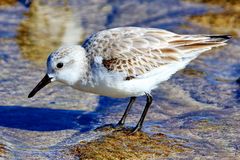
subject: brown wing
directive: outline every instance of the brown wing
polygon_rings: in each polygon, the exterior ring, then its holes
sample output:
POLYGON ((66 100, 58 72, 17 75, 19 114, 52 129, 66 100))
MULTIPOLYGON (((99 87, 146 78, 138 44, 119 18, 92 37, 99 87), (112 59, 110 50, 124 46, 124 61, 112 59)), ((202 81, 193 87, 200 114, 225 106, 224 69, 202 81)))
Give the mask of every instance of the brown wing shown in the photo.
POLYGON ((127 27, 121 27, 123 28, 118 28, 106 30, 96 33, 86 40, 83 46, 86 50, 88 54, 93 60, 95 56, 101 56, 103 59, 102 63, 108 70, 118 72, 122 72, 126 74, 127 80, 130 76, 132 78, 145 73, 154 69, 170 63, 181 62, 182 58, 189 55, 203 51, 201 52, 211 49, 212 47, 224 45, 227 37, 212 36, 192 35, 180 35, 170 32, 164 30, 149 28, 127 27))

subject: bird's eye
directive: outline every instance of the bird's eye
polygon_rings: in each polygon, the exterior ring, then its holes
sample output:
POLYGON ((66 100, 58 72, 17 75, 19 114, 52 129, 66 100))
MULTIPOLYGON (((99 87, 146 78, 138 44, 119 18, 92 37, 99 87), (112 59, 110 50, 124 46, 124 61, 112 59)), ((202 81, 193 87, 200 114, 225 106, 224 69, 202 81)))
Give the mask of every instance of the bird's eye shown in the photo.
POLYGON ((59 68, 62 68, 63 67, 63 63, 61 62, 56 65, 58 69, 59 68))

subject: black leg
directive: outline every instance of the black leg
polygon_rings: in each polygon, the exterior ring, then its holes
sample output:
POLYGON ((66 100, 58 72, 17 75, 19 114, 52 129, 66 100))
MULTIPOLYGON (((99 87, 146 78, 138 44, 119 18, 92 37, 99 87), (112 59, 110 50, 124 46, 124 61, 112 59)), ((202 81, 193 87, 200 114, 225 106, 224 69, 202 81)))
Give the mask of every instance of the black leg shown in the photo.
POLYGON ((132 134, 138 131, 142 128, 143 123, 149 108, 152 102, 152 96, 150 94, 146 93, 145 93, 147 97, 147 102, 145 106, 144 110, 138 123, 134 129, 132 130, 131 134, 132 134))
POLYGON ((124 113, 124 114, 121 119, 118 123, 117 126, 123 126, 125 123, 126 118, 132 106, 136 99, 136 97, 131 97, 128 105, 124 113))

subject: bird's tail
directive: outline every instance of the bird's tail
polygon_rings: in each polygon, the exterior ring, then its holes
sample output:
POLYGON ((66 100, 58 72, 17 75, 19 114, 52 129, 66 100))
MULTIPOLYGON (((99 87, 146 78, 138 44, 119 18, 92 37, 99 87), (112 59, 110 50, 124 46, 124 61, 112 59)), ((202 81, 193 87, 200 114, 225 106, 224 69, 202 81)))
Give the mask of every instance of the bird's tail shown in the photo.
POLYGON ((210 39, 211 40, 215 42, 226 42, 233 37, 229 35, 208 35, 205 37, 209 37, 210 39))
POLYGON ((176 39, 170 42, 170 44, 174 45, 177 48, 183 50, 188 51, 205 50, 209 50, 214 47, 217 47, 226 45, 226 42, 232 37, 229 35, 181 35, 180 39, 176 39))
POLYGON ((169 42, 172 45, 182 53, 182 58, 189 59, 191 60, 195 58, 200 54, 213 48, 226 45, 226 42, 232 37, 229 35, 180 35, 177 38, 169 42))

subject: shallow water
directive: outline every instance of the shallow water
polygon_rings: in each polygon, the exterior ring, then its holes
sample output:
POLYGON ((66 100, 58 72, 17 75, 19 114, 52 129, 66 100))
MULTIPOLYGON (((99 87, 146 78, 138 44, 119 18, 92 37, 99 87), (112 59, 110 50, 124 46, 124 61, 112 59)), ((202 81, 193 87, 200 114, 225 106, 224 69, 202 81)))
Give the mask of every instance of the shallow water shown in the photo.
MULTIPOLYGON (((165 1, 145 1, 141 0, 127 1, 110 1, 104 0, 100 2, 94 0, 86 1, 53 1, 49 2, 42 0, 41 3, 34 3, 29 6, 22 1, 8 5, 0 6, 0 64, 1 68, 0 85, 0 158, 7 159, 74 159, 74 153, 69 151, 80 142, 94 141, 98 138, 113 133, 106 131, 95 131, 94 129, 105 124, 116 123, 121 117, 129 99, 116 99, 79 92, 59 83, 52 84, 42 90, 32 99, 27 99, 28 93, 44 75, 44 62, 49 52, 61 44, 71 43, 76 44, 81 43, 88 34, 102 29, 120 26, 135 26, 163 28, 179 33, 215 33, 210 30, 188 21, 188 17, 194 15, 200 15, 208 11, 217 12, 222 11, 220 7, 175 0, 165 1)), ((150 158, 157 159, 161 157, 167 159, 240 159, 239 141, 240 129, 239 123, 240 105, 240 86, 236 81, 240 76, 240 42, 237 37, 230 41, 228 46, 205 53, 195 60, 184 70, 179 72, 166 82, 162 83, 161 87, 153 92, 154 102, 148 114, 143 131, 149 135, 160 133, 182 145, 184 149, 181 153, 173 150, 166 156, 159 155, 150 158)), ((137 101, 127 120, 127 127, 133 127, 139 118, 145 102, 145 97, 141 97, 137 101)), ((142 150, 148 150, 147 146, 142 150)), ((172 141, 166 144, 171 145, 172 141)))

